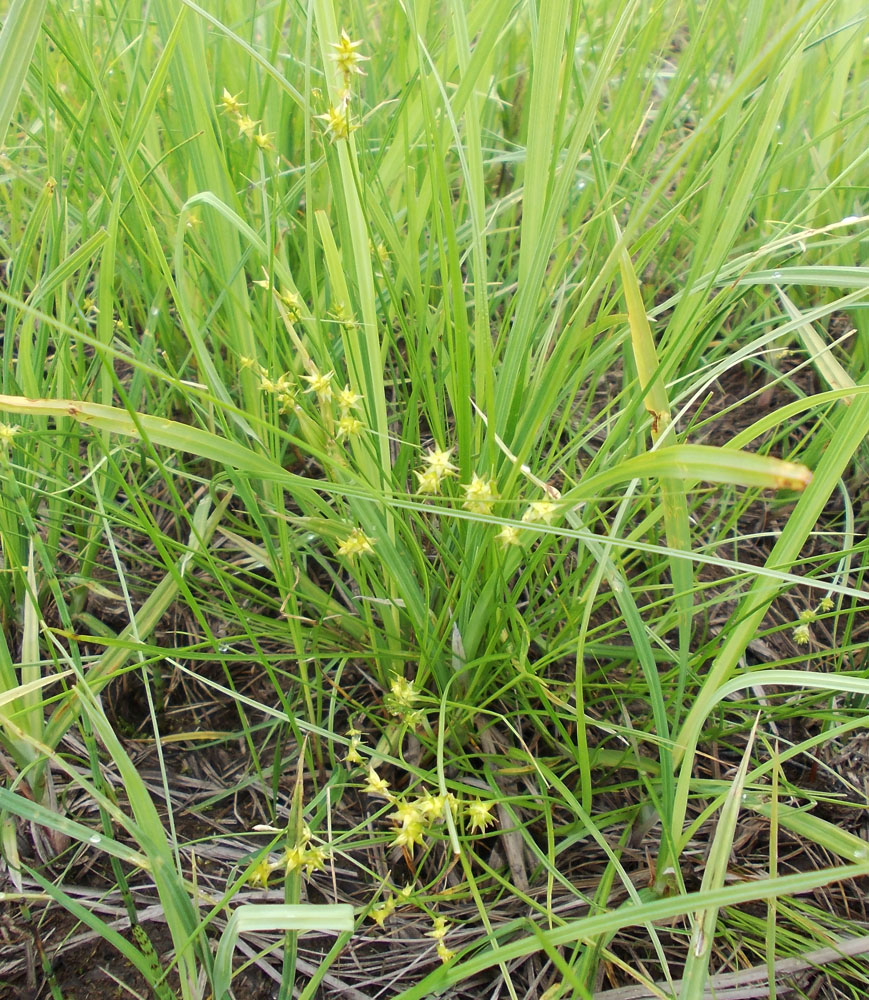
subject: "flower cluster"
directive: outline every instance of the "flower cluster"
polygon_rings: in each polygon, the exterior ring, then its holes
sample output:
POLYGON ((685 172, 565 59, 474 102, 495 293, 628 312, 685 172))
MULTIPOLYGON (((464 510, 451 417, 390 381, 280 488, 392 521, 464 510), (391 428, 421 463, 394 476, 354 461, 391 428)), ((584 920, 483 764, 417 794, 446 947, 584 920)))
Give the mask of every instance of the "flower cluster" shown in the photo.
MULTIPOLYGON (((369 911, 369 916, 382 928, 387 920, 395 910, 397 905, 409 903, 413 889, 412 885, 407 885, 396 893, 391 892, 378 904, 369 911)), ((448 932, 448 923, 446 918, 438 915, 433 915, 427 911, 432 918, 432 930, 426 934, 437 942, 437 954, 444 964, 454 957, 454 952, 445 945, 445 938, 448 932)))
POLYGON ((832 598, 828 595, 821 600, 816 609, 805 608, 799 615, 799 622, 793 629, 792 636, 795 643, 801 646, 808 645, 812 639, 811 625, 817 620, 819 614, 830 612, 834 606, 832 598))
POLYGON ((254 120, 243 111, 245 104, 239 100, 240 95, 233 95, 225 87, 221 97, 216 104, 221 112, 233 121, 239 129, 239 137, 244 136, 262 150, 273 150, 274 133, 266 133, 256 127, 260 125, 259 120, 254 120))
POLYGON ((474 473, 471 483, 462 485, 466 496, 463 506, 473 513, 488 515, 492 513, 492 504, 500 498, 494 478, 485 479, 474 473))
POLYGON ((427 933, 427 936, 434 938, 437 943, 437 954, 444 964, 454 957, 454 952, 447 948, 444 941, 447 931, 447 919, 441 916, 437 916, 433 918, 433 927, 431 931, 427 933))
POLYGON ((358 555, 370 554, 373 550, 373 545, 375 540, 366 535, 360 528, 354 527, 349 534, 339 545, 337 551, 338 555, 344 556, 351 560, 358 555))
POLYGON ((375 245, 373 241, 369 239, 369 250, 376 263, 383 269, 387 268, 390 262, 389 252, 387 247, 383 242, 379 242, 375 245))
POLYGON ((390 682, 390 690, 385 702, 387 709, 392 716, 400 718, 410 725, 418 725, 422 720, 422 712, 414 706, 419 698, 419 694, 413 683, 402 676, 397 676, 390 682))
POLYGON ((530 503, 528 507, 522 516, 522 521, 526 523, 542 523, 551 524, 557 512, 557 505, 551 501, 535 501, 530 503))
POLYGON ((396 897, 391 893, 383 902, 373 907, 369 914, 374 921, 382 928, 390 915, 394 912, 396 904, 396 897))
POLYGON ((286 413, 294 411, 296 401, 296 385, 292 376, 288 373, 284 373, 273 379, 265 368, 255 360, 248 357, 242 356, 239 363, 242 369, 251 370, 259 378, 260 389, 274 396, 278 403, 280 412, 286 413))
POLYGON ((406 795, 393 793, 387 781, 378 774, 374 766, 369 766, 363 791, 369 795, 386 799, 394 809, 387 817, 392 822, 394 838, 389 845, 412 851, 414 846, 423 846, 426 834, 430 833, 434 825, 445 821, 447 809, 454 816, 463 814, 472 832, 485 833, 487 827, 495 823, 495 817, 491 815, 495 802, 476 798, 460 804, 452 793, 435 794, 428 790, 410 797, 406 795))
POLYGON ((312 834, 306 824, 302 829, 301 835, 295 843, 286 847, 281 857, 274 861, 268 854, 260 860, 249 873, 247 880, 252 885, 257 885, 267 888, 269 880, 273 872, 281 869, 287 875, 296 870, 303 870, 307 877, 315 871, 323 870, 330 857, 329 851, 324 847, 311 844, 312 834))
POLYGON ((330 45, 335 50, 330 57, 337 67, 342 77, 343 87, 335 104, 330 105, 326 112, 316 117, 325 123, 325 130, 333 143, 339 140, 348 140, 351 133, 357 129, 359 125, 354 122, 350 108, 352 98, 351 83, 353 77, 365 75, 360 64, 369 58, 358 52, 363 42, 352 40, 343 28, 339 41, 330 45))
POLYGON ((310 374, 300 376, 309 383, 309 387, 305 392, 314 392, 318 400, 321 405, 330 401, 333 396, 331 382, 334 376, 334 371, 330 371, 326 373, 322 373, 316 368, 312 364, 310 374))
POLYGON ((290 322, 295 323, 300 318, 302 311, 302 301, 298 294, 289 289, 278 290, 274 289, 268 276, 263 279, 252 282, 268 291, 273 289, 278 300, 284 308, 286 313, 286 317, 290 322))
POLYGON ((393 799, 394 809, 389 818, 393 825, 394 839, 390 842, 390 846, 397 846, 412 851, 414 845, 422 846, 424 835, 430 831, 434 824, 443 822, 445 818, 445 809, 455 807, 450 795, 435 795, 426 790, 423 794, 410 799, 393 799))
POLYGON ((422 456, 423 464, 422 470, 414 470, 418 480, 418 492, 425 494, 435 494, 439 492, 444 479, 456 475, 457 471, 456 467, 452 464, 451 459, 453 449, 442 450, 437 448, 432 448, 422 456))
POLYGON ((358 50, 363 44, 361 40, 352 41, 344 28, 342 29, 340 38, 337 43, 331 43, 331 47, 335 50, 330 57, 335 63, 342 75, 345 87, 349 87, 353 75, 365 75, 360 63, 368 61, 368 57, 362 55, 358 50))
POLYGON ((363 789, 367 794, 388 799, 395 809, 388 817, 392 823, 395 836, 389 845, 402 847, 411 850, 414 845, 422 845, 424 836, 435 823, 444 822, 446 807, 455 810, 455 799, 451 794, 443 795, 436 795, 427 790, 420 795, 410 798, 395 795, 391 792, 388 782, 377 774, 376 770, 373 766, 368 769, 368 779, 363 789))
POLYGON ((20 430, 19 425, 11 425, 6 423, 0 422, 0 451, 7 452, 11 447, 15 436, 20 430))
POLYGON ((495 539, 503 546, 513 545, 517 546, 521 545, 519 530, 511 525, 503 525, 495 539))
POLYGON ((344 389, 340 390, 336 395, 339 413, 337 437, 351 437, 360 434, 363 429, 364 425, 352 412, 362 400, 362 396, 352 391, 349 385, 345 385, 344 389))
MULTIPOLYGON (((362 400, 362 396, 354 392, 348 385, 336 392, 333 386, 334 371, 322 372, 309 360, 307 374, 299 377, 308 384, 304 392, 314 394, 321 408, 335 402, 338 410, 336 439, 360 435, 364 428, 363 422, 352 412, 362 400)), ((292 375, 285 373, 273 378, 265 367, 255 360, 248 357, 240 357, 240 367, 253 371, 259 381, 261 390, 276 396, 282 414, 296 410, 298 384, 292 375)), ((295 293, 287 292, 278 296, 287 307, 288 314, 292 311, 297 318, 301 303, 295 293)), ((327 411, 323 416, 327 430, 331 433, 334 428, 332 412, 327 411)), ((256 284, 269 285, 267 280, 256 284)), ((355 543, 351 541, 351 550, 355 543)))
POLYGON ((349 91, 345 91, 337 106, 331 105, 325 113, 315 117, 325 122, 325 130, 333 143, 339 140, 347 140, 352 132, 359 127, 353 120, 349 105, 350 96, 349 91))
POLYGON ((359 764, 363 763, 363 758, 359 753, 359 749, 362 744, 362 735, 361 731, 352 726, 348 730, 347 735, 349 739, 349 743, 348 750, 343 760, 349 764, 359 764))
POLYGON ((494 805, 493 801, 487 801, 477 798, 466 805, 466 814, 471 831, 485 832, 487 826, 495 823, 495 818, 491 815, 491 811, 494 805))

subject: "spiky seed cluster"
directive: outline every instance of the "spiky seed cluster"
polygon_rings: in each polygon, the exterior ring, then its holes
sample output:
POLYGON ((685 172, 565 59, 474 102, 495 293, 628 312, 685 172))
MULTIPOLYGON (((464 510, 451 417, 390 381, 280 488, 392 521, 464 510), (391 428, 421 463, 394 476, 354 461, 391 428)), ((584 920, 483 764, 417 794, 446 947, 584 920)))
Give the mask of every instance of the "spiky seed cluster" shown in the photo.
POLYGON ((463 506, 471 512, 479 514, 491 514, 493 503, 500 498, 494 478, 485 479, 474 473, 471 483, 462 485, 466 496, 463 506))
POLYGON ((349 92, 345 91, 337 105, 331 105, 324 114, 315 116, 324 122, 326 134, 330 136, 332 142, 349 139, 350 134, 359 127, 353 120, 349 105, 349 92))
POLYGON ((419 725, 422 721, 422 711, 415 706, 419 698, 419 693, 412 682, 401 676, 392 678, 388 695, 385 701, 386 708, 392 716, 400 718, 407 724, 411 726, 419 725))
POLYGON ((519 530, 511 525, 504 525, 496 536, 496 540, 504 547, 511 546, 517 546, 521 545, 519 530))
POLYGON ((315 871, 323 870, 326 862, 330 856, 327 850, 319 846, 309 846, 303 843, 285 849, 282 865, 288 873, 295 870, 304 870, 308 876, 315 871))
POLYGON ((342 76, 343 88, 335 104, 331 104, 325 113, 315 117, 325 122, 325 130, 333 143, 339 140, 348 140, 351 133, 359 127, 354 121, 349 107, 353 96, 350 87, 352 78, 356 75, 365 75, 360 64, 368 59, 358 51, 363 43, 359 40, 355 41, 350 38, 346 30, 342 29, 339 41, 330 44, 335 51, 329 55, 335 63, 342 76))
POLYGON ((361 433, 364 428, 363 422, 350 412, 362 401, 362 396, 354 392, 348 384, 345 387, 336 394, 336 399, 339 409, 339 414, 337 436, 338 438, 355 436, 361 433))
POLYGON ((345 385, 345 387, 337 393, 336 399, 341 415, 344 416, 350 413, 350 411, 357 407, 363 397, 352 390, 349 385, 345 385))
POLYGON ((330 56, 341 73, 343 78, 345 87, 349 87, 352 75, 366 75, 360 64, 369 58, 362 55, 358 50, 363 44, 362 40, 352 41, 345 29, 342 29, 339 41, 330 45, 335 50, 330 56))
POLYGON ((285 290, 278 293, 278 298, 286 310, 288 321, 295 323, 300 318, 302 309, 302 301, 298 294, 290 290, 285 290))
POLYGON ((286 317, 289 321, 294 323, 300 318, 302 309, 302 301, 298 294, 289 289, 279 291, 273 286, 267 274, 264 279, 254 280, 252 283, 268 291, 273 290, 278 300, 282 305, 286 312, 286 317))
MULTIPOLYGON (((335 434, 336 440, 361 434, 364 429, 364 423, 351 412, 362 401, 362 396, 356 393, 348 386, 336 393, 333 388, 334 371, 323 373, 309 362, 309 374, 300 377, 309 383, 304 392, 315 394, 321 407, 325 406, 334 400, 337 404, 339 414, 335 434)), ((255 360, 247 357, 240 357, 241 369, 252 370, 259 380, 261 390, 274 395, 280 403, 280 413, 293 412, 296 406, 297 386, 289 372, 272 379, 265 367, 255 360)), ((301 300, 293 292, 283 292, 277 297, 296 313, 301 308, 301 300)), ((333 414, 321 412, 321 416, 331 434, 333 414)), ((271 283, 266 279, 253 282, 268 289, 271 283)))
POLYGON ((243 355, 240 359, 240 368, 252 371, 257 376, 261 390, 275 396, 282 414, 293 411, 296 401, 296 386, 289 373, 284 373, 273 380, 265 368, 255 360, 243 355))
POLYGON ((389 252, 386 246, 383 242, 379 242, 375 245, 373 241, 369 239, 369 250, 381 267, 387 267, 390 262, 389 252))
POLYGON ((396 903, 395 895, 390 894, 384 902, 372 908, 369 915, 381 928, 384 927, 385 922, 395 909, 396 903))
POLYGON ((262 129, 256 130, 260 120, 254 120, 242 110, 246 105, 239 100, 240 94, 233 95, 224 86, 222 95, 216 104, 220 112, 232 120, 239 129, 239 137, 244 137, 255 144, 260 150, 270 150, 274 149, 273 141, 274 133, 264 133, 262 129))
POLYGON ((432 937, 437 943, 437 954, 444 964, 454 957, 454 952, 447 947, 444 942, 447 932, 448 926, 446 918, 441 916, 435 916, 433 919, 433 926, 431 931, 427 932, 427 936, 432 937))
POLYGON ((349 739, 349 743, 348 750, 343 760, 349 764, 359 764, 363 763, 363 758, 359 753, 359 749, 362 744, 362 733, 358 730, 351 726, 348 730, 347 735, 349 739))
POLYGON ((257 885, 267 888, 272 873, 280 869, 286 874, 302 869, 307 877, 315 871, 323 870, 331 855, 325 847, 310 844, 312 837, 309 829, 304 827, 301 837, 294 845, 286 847, 280 860, 273 860, 268 856, 261 859, 248 875, 247 881, 252 885, 257 885))
POLYGON ((366 783, 363 787, 363 791, 367 794, 386 798, 392 800, 393 796, 387 781, 379 776, 374 766, 370 766, 368 770, 367 779, 366 783))
POLYGON ((494 803, 491 801, 485 801, 478 798, 466 804, 466 813, 471 831, 485 832, 487 826, 495 823, 495 818, 491 814, 494 803))
POLYGON ((313 391, 316 395, 320 403, 325 403, 332 399, 333 394, 331 383, 335 373, 331 371, 327 373, 321 373, 317 368, 312 365, 310 374, 301 376, 305 380, 309 382, 310 387, 307 392, 313 391))
POLYGON ((816 622, 819 616, 833 610, 834 603, 831 597, 828 595, 821 599, 815 609, 805 608, 800 612, 798 623, 793 629, 792 636, 794 642, 800 646, 807 646, 812 641, 812 624, 816 622))
POLYGON ((394 810, 389 817, 393 825, 394 839, 390 842, 390 846, 397 846, 412 852, 414 845, 423 845, 425 836, 434 824, 443 822, 445 808, 454 806, 449 796, 435 795, 427 791, 421 795, 407 799, 393 798, 394 810))
POLYGON ((351 560, 358 555, 369 554, 373 552, 373 545, 375 540, 366 535, 360 528, 354 527, 349 534, 339 545, 337 551, 338 555, 344 556, 351 560))
POLYGON ((530 503, 528 507, 522 516, 522 521, 528 523, 542 523, 551 524, 557 512, 557 508, 556 504, 550 501, 535 501, 530 503))
POLYGON ((239 101, 240 94, 232 95, 225 86, 222 95, 218 102, 218 106, 222 112, 228 116, 236 118, 241 115, 245 104, 239 101))
POLYGON ((425 494, 437 494, 440 490, 443 482, 446 478, 457 475, 457 468, 451 463, 452 449, 443 450, 436 447, 431 449, 422 456, 423 469, 413 471, 418 480, 418 492, 425 494))
POLYGON ((19 425, 11 425, 6 423, 0 422, 0 451, 6 452, 11 448, 14 438, 20 429, 19 425))

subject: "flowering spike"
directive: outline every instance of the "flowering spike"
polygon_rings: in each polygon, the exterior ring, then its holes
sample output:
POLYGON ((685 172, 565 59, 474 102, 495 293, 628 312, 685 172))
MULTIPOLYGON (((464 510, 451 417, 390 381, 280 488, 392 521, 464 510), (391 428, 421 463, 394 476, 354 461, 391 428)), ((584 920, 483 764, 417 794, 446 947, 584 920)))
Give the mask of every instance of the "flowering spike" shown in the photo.
POLYGON ((345 86, 349 85, 350 78, 353 74, 365 75, 359 64, 369 59, 357 51, 363 43, 361 40, 355 41, 351 40, 345 29, 342 29, 340 38, 337 43, 331 43, 331 47, 336 50, 329 56, 336 64, 344 79, 345 86))
POLYGON ((232 95, 224 86, 222 95, 218 102, 218 106, 222 113, 235 117, 240 115, 242 109, 245 105, 238 100, 240 94, 232 95))
POLYGON ((528 523, 540 522, 548 524, 552 522, 557 512, 557 507, 552 501, 535 501, 530 504, 528 508, 522 516, 522 521, 528 523))
POLYGON ((391 800, 392 795, 389 789, 389 783, 378 775, 375 768, 371 766, 368 771, 368 779, 363 789, 367 794, 372 795, 381 796, 391 800))
POLYGON ((239 130, 239 136, 245 136, 249 139, 253 139, 254 131, 259 123, 259 120, 254 120, 247 115, 239 115, 236 120, 239 130))
POLYGON ((310 389, 305 391, 313 391, 317 396, 321 403, 326 402, 332 398, 331 380, 334 376, 334 371, 323 373, 319 372, 316 368, 312 368, 312 373, 301 377, 310 383, 310 389))
POLYGON ((358 128, 357 124, 353 123, 347 102, 340 100, 338 106, 330 106, 326 113, 315 117, 325 122, 327 134, 331 137, 332 142, 349 139, 350 134, 358 128))
POLYGON ((499 497, 494 479, 484 479, 474 473, 470 484, 463 485, 466 496, 463 506, 471 512, 479 514, 490 514, 492 510, 492 505, 499 497))
POLYGON ((504 525, 496 537, 496 539, 503 547, 514 545, 518 547, 521 543, 518 529, 511 525, 504 525))
POLYGON ((366 554, 370 554, 373 550, 373 544, 374 540, 370 538, 359 528, 353 528, 350 534, 339 546, 337 550, 338 555, 345 556, 351 559, 357 555, 366 554))
POLYGON ((477 830, 483 833, 487 826, 495 823, 495 819, 491 814, 494 803, 490 801, 485 801, 478 798, 467 804, 467 814, 471 830, 477 830))

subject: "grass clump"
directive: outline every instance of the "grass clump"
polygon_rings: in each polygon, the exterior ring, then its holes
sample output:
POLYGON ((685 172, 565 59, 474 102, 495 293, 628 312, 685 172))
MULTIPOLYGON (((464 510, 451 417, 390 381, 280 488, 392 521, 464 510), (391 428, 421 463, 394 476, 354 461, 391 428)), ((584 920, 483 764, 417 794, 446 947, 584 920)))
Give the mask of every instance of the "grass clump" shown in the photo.
MULTIPOLYGON (((869 337, 865 308, 865 14, 846 0, 802 4, 569 3, 351 7, 241 3, 14 3, 0 35, 4 187, 0 465, 0 727, 8 781, 0 793, 8 904, 25 913, 33 958, 8 964, 7 981, 43 978, 57 995, 84 996, 51 962, 98 937, 116 950, 110 975, 157 997, 252 996, 328 995, 589 997, 634 982, 653 995, 699 996, 725 974, 760 968, 772 995, 785 962, 812 963, 825 948, 853 956, 863 935, 851 881, 869 875, 859 741, 867 716, 865 586, 869 337), (121 934, 80 884, 87 871, 125 916, 121 934)), ((860 995, 861 977, 845 956, 818 979, 823 996, 860 995)))

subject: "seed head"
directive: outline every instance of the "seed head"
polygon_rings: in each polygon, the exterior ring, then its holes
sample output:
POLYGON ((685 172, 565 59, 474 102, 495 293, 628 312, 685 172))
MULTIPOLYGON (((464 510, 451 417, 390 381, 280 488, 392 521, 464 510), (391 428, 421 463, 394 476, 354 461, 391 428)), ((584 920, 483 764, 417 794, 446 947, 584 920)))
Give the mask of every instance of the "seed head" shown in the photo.
POLYGON ((471 512, 479 514, 490 514, 492 510, 492 505, 499 497, 494 479, 484 479, 474 473, 470 484, 463 485, 466 496, 463 506, 471 512))
POLYGON ((232 95, 224 86, 222 95, 218 102, 218 106, 222 113, 235 117, 240 115, 242 109, 245 105, 238 100, 240 94, 232 95))
POLYGON ((349 139, 350 134, 358 128, 357 124, 353 123, 347 102, 339 102, 338 107, 330 106, 326 113, 315 117, 325 122, 326 132, 331 138, 332 142, 349 139))
POLYGON ((350 533, 339 546, 337 550, 338 555, 345 556, 352 560, 357 555, 370 554, 373 550, 373 539, 369 538, 360 528, 353 528, 350 533))
POLYGON ((495 823, 495 819, 491 814, 494 803, 490 801, 484 801, 478 798, 468 803, 467 808, 467 814, 471 830, 477 830, 483 833, 487 826, 495 823))
POLYGON ((521 545, 520 536, 518 529, 511 525, 504 525, 496 537, 496 540, 504 547, 513 545, 517 546, 521 545))
POLYGON ((317 396, 321 403, 326 402, 332 398, 332 394, 331 381, 334 376, 334 371, 323 373, 319 372, 316 368, 312 368, 312 373, 301 377, 310 383, 310 389, 305 391, 313 391, 317 396))
POLYGON ((533 501, 522 516, 522 521, 528 523, 540 522, 550 524, 557 513, 557 508, 555 504, 550 501, 533 501))
POLYGON ((363 789, 367 794, 384 797, 388 799, 392 799, 392 795, 390 791, 388 782, 377 774, 376 770, 373 766, 368 769, 368 779, 363 789))
POLYGON ((363 43, 361 40, 355 41, 351 40, 345 29, 342 29, 340 38, 337 43, 331 43, 331 47, 336 50, 330 56, 342 74, 346 86, 348 86, 352 74, 365 75, 359 63, 369 59, 357 51, 363 43))

